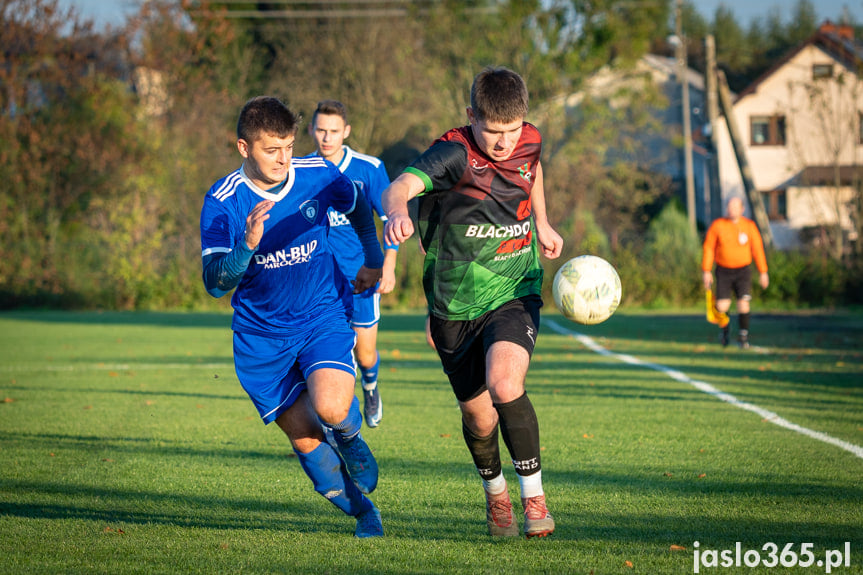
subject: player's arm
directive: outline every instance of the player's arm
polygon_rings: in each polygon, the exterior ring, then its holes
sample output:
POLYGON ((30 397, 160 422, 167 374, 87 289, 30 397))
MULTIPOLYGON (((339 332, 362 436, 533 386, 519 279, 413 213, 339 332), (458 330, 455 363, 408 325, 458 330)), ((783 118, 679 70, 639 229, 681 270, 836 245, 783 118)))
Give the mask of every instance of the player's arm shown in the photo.
POLYGON ((382 202, 387 218, 384 229, 384 241, 389 244, 398 245, 410 237, 414 232, 414 226, 408 212, 408 201, 426 190, 426 184, 419 176, 411 172, 403 172, 384 191, 382 195, 382 202))
POLYGON ((705 290, 710 290, 713 283, 712 269, 714 261, 717 238, 717 225, 711 225, 708 229, 703 245, 702 262, 701 266, 705 290))
POLYGON ((447 141, 437 141, 409 166, 402 173, 382 194, 382 203, 388 219, 384 231, 385 242, 396 245, 402 243, 414 233, 414 226, 408 211, 408 202, 420 194, 452 189, 461 177, 467 164, 468 153, 464 144, 447 141))
POLYGON ((384 294, 389 293, 394 289, 396 281, 395 278, 395 272, 397 256, 397 249, 386 248, 384 251, 384 261, 380 283, 376 292, 384 294))
POLYGON ((381 270, 383 263, 383 257, 377 235, 377 230, 374 223, 373 214, 369 203, 362 194, 357 194, 353 209, 345 214, 356 232, 362 246, 364 254, 364 264, 358 271, 354 283, 354 293, 359 293, 368 289, 376 284, 381 279, 381 270))
POLYGON ((562 237, 553 229, 548 221, 546 205, 544 193, 544 184, 542 166, 539 162, 536 167, 535 179, 531 192, 531 206, 537 233, 537 237, 542 252, 547 258, 552 259, 559 257, 562 251, 563 243, 562 237))
POLYGON ((240 241, 228 252, 212 252, 203 255, 203 282, 208 293, 214 297, 221 297, 228 293, 239 284, 260 242, 264 228, 264 221, 269 218, 268 212, 275 203, 269 200, 264 200, 256 205, 247 217, 244 238, 240 241))
POLYGON ((763 240, 756 224, 753 222, 752 227, 754 232, 750 233, 751 239, 751 248, 754 261, 759 272, 759 285, 765 290, 769 285, 769 280, 768 269, 764 247, 763 240))
MULTIPOLYGON (((369 175, 367 186, 370 204, 373 210, 382 221, 385 227, 387 219, 382 203, 382 193, 389 186, 390 181, 383 163, 381 163, 369 175)), ((378 286, 377 293, 389 293, 395 288, 395 272, 397 256, 399 246, 387 242, 384 234, 383 240, 384 258, 381 279, 378 286)))

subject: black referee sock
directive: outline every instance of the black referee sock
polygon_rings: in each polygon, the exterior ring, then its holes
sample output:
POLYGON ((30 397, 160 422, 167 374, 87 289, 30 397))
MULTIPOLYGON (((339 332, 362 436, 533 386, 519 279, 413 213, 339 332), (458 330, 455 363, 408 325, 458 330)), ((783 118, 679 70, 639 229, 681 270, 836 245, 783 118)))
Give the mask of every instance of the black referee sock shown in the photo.
POLYGON ((740 332, 748 334, 750 322, 750 313, 742 313, 738 314, 739 328, 740 332))
POLYGON ((464 438, 480 477, 485 480, 490 480, 500 475, 502 471, 502 466, 500 456, 498 433, 498 426, 495 427, 492 433, 485 437, 480 437, 471 431, 463 421, 463 432, 464 438))
POLYGON ((512 458, 513 464, 518 475, 525 476, 534 474, 541 470, 539 436, 539 428, 535 411, 526 393, 512 402, 494 405, 499 414, 501 434, 512 458))

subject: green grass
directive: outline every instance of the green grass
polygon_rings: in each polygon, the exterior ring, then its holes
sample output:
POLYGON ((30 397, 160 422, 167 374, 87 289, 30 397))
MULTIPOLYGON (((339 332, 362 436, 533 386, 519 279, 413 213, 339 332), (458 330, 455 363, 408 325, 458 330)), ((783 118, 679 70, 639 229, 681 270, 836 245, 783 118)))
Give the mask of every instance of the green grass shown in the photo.
MULTIPOLYGON (((230 318, 225 314, 8 312, 0 317, 0 573, 475 573, 693 573, 693 548, 757 550, 766 544, 812 543, 816 560, 850 542, 852 567, 834 567, 833 573, 863 573, 863 459, 852 452, 784 428, 656 370, 596 354, 571 337, 551 331, 548 320, 588 335, 610 351, 671 368, 803 427, 863 447, 863 315, 755 314, 752 324, 754 351, 715 345, 715 329, 697 315, 618 314, 600 326, 583 327, 547 314, 527 384, 541 425, 544 486, 559 528, 549 539, 492 541, 486 534, 482 490, 461 437, 459 413, 437 358, 425 344, 421 315, 385 315, 380 333, 383 424, 364 433, 380 461, 381 479, 373 498, 382 510, 387 537, 379 540, 354 540, 353 522, 315 493, 278 428, 263 425, 236 380, 231 357, 230 318)), ((802 568, 701 568, 702 573, 824 573, 825 567, 802 568)), ((514 472, 505 466, 512 496, 518 498, 514 472)))

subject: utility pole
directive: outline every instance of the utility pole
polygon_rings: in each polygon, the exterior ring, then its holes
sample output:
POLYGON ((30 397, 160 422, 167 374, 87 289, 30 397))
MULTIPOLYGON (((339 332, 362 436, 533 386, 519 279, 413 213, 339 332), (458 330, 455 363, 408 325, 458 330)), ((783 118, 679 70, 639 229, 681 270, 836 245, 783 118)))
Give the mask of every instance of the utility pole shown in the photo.
POLYGON ((706 70, 706 98, 712 155, 709 162, 709 196, 705 198, 706 224, 722 215, 722 191, 718 175, 719 155, 719 142, 717 129, 719 118, 719 110, 717 88, 715 49, 715 41, 713 35, 706 35, 705 42, 706 70))
POLYGON ((686 44, 682 28, 682 0, 676 0, 675 33, 678 39, 677 46, 677 61, 678 77, 681 84, 682 98, 682 125, 684 144, 684 157, 687 213, 691 232, 696 235, 696 214, 693 166, 692 156, 693 152, 690 101, 688 75, 688 60, 686 44))
POLYGON ((726 118, 726 123, 739 167, 745 190, 754 219, 762 236, 765 247, 772 247, 773 239, 768 217, 759 193, 755 187, 751 168, 749 164, 741 132, 737 124, 731 99, 731 95, 724 72, 717 69, 717 77, 719 92, 719 101, 726 118))

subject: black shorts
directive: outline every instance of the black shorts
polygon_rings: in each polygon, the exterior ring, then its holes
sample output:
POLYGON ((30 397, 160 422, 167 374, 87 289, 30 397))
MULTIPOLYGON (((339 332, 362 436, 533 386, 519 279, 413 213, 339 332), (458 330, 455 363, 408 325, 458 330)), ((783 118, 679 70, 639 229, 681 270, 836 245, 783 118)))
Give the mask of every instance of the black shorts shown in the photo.
POLYGON ((715 274, 716 276, 716 299, 730 299, 733 294, 737 300, 751 300, 752 283, 751 272, 751 268, 749 265, 739 268, 726 268, 717 265, 715 274))
POLYGON ((543 303, 539 296, 529 296, 513 300, 474 320, 458 321, 440 319, 432 315, 430 319, 430 331, 444 369, 457 399, 463 402, 474 398, 486 390, 486 355, 492 344, 502 341, 515 343, 526 349, 532 355, 540 323, 540 309, 543 303))

